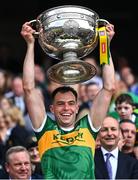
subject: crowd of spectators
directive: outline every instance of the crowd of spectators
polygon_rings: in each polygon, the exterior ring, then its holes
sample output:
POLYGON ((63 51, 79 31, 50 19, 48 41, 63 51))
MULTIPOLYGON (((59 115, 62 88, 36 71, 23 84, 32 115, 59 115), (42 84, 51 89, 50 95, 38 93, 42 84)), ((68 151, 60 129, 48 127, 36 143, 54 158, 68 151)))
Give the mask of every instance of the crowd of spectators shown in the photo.
MULTIPOLYGON (((13 73, 8 70, 1 68, 0 71, 0 155, 0 179, 5 169, 6 156, 5 155, 8 149, 14 146, 22 146, 26 148, 30 154, 31 158, 32 172, 36 172, 36 174, 42 178, 42 174, 40 164, 40 159, 37 147, 37 141, 31 138, 34 137, 33 130, 31 122, 28 114, 24 97, 24 93, 22 83, 22 73, 13 73), (31 155, 35 153, 36 151, 36 155, 31 155)), ((111 101, 108 113, 107 115, 117 120, 122 133, 118 138, 121 140, 116 145, 122 152, 128 154, 132 156, 138 160, 138 99, 138 83, 137 76, 133 72, 133 71, 127 63, 119 69, 116 69, 116 89, 111 101), (124 98, 123 100, 117 100, 120 96, 124 98), (126 111, 130 113, 128 116, 125 113, 126 111), (128 111, 130 107, 131 111, 128 111)), ((95 65, 97 69, 97 75, 90 80, 84 83, 79 84, 78 91, 79 97, 80 109, 77 115, 78 119, 85 114, 89 114, 89 109, 92 105, 93 100, 98 92, 102 86, 100 67, 97 65, 97 61, 94 56, 84 59, 84 60, 95 65)), ((47 102, 46 108, 50 116, 54 119, 53 115, 50 111, 49 105, 51 104, 51 92, 60 85, 47 79, 44 69, 40 65, 36 64, 35 67, 35 79, 37 88, 39 89, 45 102, 45 98, 47 102)), ((96 142, 96 149, 101 147, 101 140, 99 135, 96 142)), ((112 137, 112 134, 108 136, 112 137)))

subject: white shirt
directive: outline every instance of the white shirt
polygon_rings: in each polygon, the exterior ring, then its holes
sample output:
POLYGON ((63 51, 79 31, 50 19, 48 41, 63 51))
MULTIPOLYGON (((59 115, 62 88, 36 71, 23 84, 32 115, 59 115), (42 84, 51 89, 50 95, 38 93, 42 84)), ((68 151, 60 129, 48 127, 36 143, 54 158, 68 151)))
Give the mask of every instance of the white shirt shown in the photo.
POLYGON ((118 154, 119 150, 118 147, 112 151, 110 152, 105 149, 102 147, 101 146, 101 150, 103 154, 104 159, 106 162, 106 155, 104 154, 109 153, 113 154, 112 155, 110 158, 110 160, 112 168, 112 179, 117 179, 115 178, 116 176, 118 161, 118 154))

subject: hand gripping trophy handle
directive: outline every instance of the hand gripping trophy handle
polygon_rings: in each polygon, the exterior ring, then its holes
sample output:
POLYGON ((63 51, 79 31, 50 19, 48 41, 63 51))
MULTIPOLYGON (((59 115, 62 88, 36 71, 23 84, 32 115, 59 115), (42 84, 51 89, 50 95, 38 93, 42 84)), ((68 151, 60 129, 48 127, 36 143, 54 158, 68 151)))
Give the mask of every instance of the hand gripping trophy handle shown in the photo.
POLYGON ((103 26, 107 26, 105 25, 110 24, 109 21, 108 21, 104 19, 97 19, 96 24, 97 22, 98 27, 103 26))
POLYGON ((40 33, 40 31, 39 33, 36 29, 36 27, 39 22, 39 26, 40 24, 39 20, 33 19, 34 20, 30 20, 29 23, 32 28, 36 30, 33 34, 35 38, 38 38, 40 33))

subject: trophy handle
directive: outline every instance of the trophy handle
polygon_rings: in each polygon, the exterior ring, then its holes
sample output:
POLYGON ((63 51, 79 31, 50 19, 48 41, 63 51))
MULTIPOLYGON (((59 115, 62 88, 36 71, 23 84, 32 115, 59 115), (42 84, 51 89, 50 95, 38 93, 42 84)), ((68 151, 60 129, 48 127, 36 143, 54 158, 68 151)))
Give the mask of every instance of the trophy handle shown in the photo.
POLYGON ((105 25, 110 24, 109 21, 108 21, 104 19, 97 19, 96 23, 97 23, 98 28, 103 26, 107 26, 105 25))
POLYGON ((36 30, 36 31, 36 32, 33 33, 34 37, 37 38, 39 37, 40 32, 37 31, 36 28, 37 30, 37 26, 40 25, 40 21, 35 19, 34 20, 30 20, 29 23, 32 28, 36 30))

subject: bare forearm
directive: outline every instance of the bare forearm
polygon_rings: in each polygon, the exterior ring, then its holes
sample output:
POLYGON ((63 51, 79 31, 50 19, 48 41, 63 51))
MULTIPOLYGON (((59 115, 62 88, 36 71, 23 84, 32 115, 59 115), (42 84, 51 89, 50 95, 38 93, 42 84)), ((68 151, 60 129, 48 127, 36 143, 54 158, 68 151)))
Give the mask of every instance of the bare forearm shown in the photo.
POLYGON ((25 90, 27 88, 33 88, 35 87, 34 80, 34 43, 27 45, 27 50, 24 62, 23 71, 23 80, 25 90))
POLYGON ((108 64, 103 65, 102 70, 103 84, 103 88, 109 91, 113 91, 115 88, 115 72, 113 64, 113 62, 111 54, 110 55, 110 63, 108 64))
MULTIPOLYGON (((110 60, 109 64, 107 64, 103 65, 102 69, 103 87, 99 93, 98 93, 93 102, 93 106, 92 106, 90 115, 91 115, 92 122, 95 128, 99 128, 101 125, 107 113, 110 103, 111 99, 115 89, 115 72, 113 63, 111 53, 110 54, 110 60)), ((111 40, 113 37, 115 33, 114 30, 114 26, 111 24, 107 24, 106 29, 108 35, 109 41, 108 40, 110 49, 110 44, 111 40)))
POLYGON ((23 86, 25 94, 25 98, 28 111, 28 112, 34 128, 36 128, 36 129, 40 127, 45 117, 45 108, 41 91, 36 88, 35 87, 35 70, 34 57, 34 53, 35 39, 33 35, 33 33, 36 31, 32 29, 29 22, 25 22, 22 27, 21 34, 25 40, 27 45, 27 50, 24 61, 23 68, 23 86))

